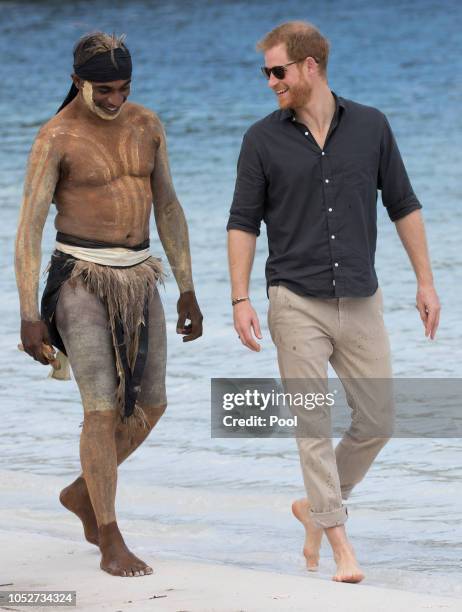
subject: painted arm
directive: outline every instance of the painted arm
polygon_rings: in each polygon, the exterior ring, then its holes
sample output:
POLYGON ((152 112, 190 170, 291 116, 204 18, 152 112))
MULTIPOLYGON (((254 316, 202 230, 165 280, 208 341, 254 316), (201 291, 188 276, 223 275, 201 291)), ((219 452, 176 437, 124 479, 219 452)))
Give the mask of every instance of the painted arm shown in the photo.
POLYGON ((45 323, 41 321, 38 303, 38 290, 41 259, 41 245, 43 229, 59 176, 59 155, 47 133, 41 132, 37 137, 30 152, 25 180, 23 201, 20 212, 16 241, 15 254, 15 270, 20 302, 21 330, 21 340, 26 352, 36 360, 44 364, 49 364, 42 353, 42 342, 50 344, 45 323))
POLYGON ((434 339, 439 323, 441 306, 433 282, 433 278, 427 244, 423 219, 420 210, 415 210, 395 221, 396 229, 413 267, 417 280, 418 286, 416 298, 416 305, 425 328, 425 336, 434 339))
POLYGON ((180 296, 177 306, 178 314, 177 333, 184 335, 183 341, 191 341, 202 335, 202 315, 196 300, 192 276, 192 271, 188 229, 184 213, 175 192, 169 166, 165 131, 160 121, 156 119, 159 138, 157 146, 154 169, 151 175, 151 184, 154 207, 154 215, 159 236, 177 283, 180 292, 180 296), (185 325, 187 318, 191 321, 190 325, 185 325))

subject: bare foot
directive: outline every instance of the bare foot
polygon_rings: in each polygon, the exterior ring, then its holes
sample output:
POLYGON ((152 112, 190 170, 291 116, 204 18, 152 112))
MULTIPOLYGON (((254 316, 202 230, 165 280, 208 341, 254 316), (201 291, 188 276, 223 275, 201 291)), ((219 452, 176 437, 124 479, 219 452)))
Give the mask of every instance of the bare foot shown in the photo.
POLYGON ((95 515, 88 492, 85 481, 81 476, 70 485, 61 491, 59 498, 63 506, 78 516, 82 522, 84 530, 84 534, 87 541, 98 546, 98 528, 95 515))
POLYGON ((147 575, 153 573, 153 569, 133 554, 127 547, 119 530, 117 523, 115 521, 106 525, 102 525, 99 529, 99 544, 102 556, 100 568, 112 575, 128 577, 147 575))
POLYGON ((353 548, 349 541, 347 540, 334 551, 334 558, 337 565, 337 569, 336 573, 331 579, 339 582, 358 583, 363 580, 365 576, 357 562, 353 548))
POLYGON ((292 505, 292 511, 294 515, 303 525, 305 529, 305 541, 303 551, 306 561, 307 569, 310 571, 317 571, 319 563, 319 553, 324 530, 316 525, 311 518, 309 513, 310 505, 308 500, 306 498, 295 501, 292 505))

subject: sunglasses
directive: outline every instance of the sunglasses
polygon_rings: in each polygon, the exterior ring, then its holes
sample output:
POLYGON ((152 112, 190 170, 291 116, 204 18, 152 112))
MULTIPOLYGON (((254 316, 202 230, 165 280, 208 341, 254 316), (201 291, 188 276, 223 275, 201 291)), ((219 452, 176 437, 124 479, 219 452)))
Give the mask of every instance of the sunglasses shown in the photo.
MULTIPOLYGON (((284 79, 287 71, 287 67, 293 64, 299 63, 303 61, 308 58, 303 58, 303 59, 290 62, 283 65, 275 66, 269 68, 265 66, 261 66, 261 70, 264 76, 269 80, 272 73, 276 79, 280 80, 284 79)), ((317 64, 320 61, 315 57, 313 58, 317 64)), ((306 57, 311 57, 310 55, 306 57)))

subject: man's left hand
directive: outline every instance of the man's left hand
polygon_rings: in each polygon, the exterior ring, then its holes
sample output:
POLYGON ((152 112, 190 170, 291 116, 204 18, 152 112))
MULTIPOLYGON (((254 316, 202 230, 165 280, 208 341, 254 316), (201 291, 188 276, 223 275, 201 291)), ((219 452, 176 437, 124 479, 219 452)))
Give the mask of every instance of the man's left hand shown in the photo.
POLYGON ((433 285, 428 285, 424 286, 420 285, 418 287, 416 298, 416 307, 420 314, 420 316, 425 328, 425 336, 434 340, 439 323, 441 306, 435 289, 433 285))
POLYGON ((199 338, 202 334, 202 323, 203 317, 197 302, 194 291, 188 291, 181 294, 177 304, 178 320, 176 329, 177 333, 183 335, 183 342, 188 342, 199 338), (191 322, 186 326, 186 320, 191 322))

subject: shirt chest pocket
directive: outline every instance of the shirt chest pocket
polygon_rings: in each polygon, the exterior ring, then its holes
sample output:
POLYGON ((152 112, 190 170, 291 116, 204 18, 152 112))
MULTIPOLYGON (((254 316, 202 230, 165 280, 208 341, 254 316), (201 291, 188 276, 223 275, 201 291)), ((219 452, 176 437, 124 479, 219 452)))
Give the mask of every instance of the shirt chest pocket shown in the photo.
POLYGON ((343 155, 336 160, 337 172, 340 178, 348 185, 357 187, 366 186, 370 186, 372 181, 376 185, 378 170, 378 154, 373 151, 368 152, 354 151, 354 150, 343 155))
POLYGON ((290 155, 273 158, 268 165, 267 172, 267 176, 269 180, 269 190, 273 192, 287 191, 295 189, 300 190, 310 187, 321 180, 321 170, 317 160, 312 155, 304 153, 291 157, 290 155))

